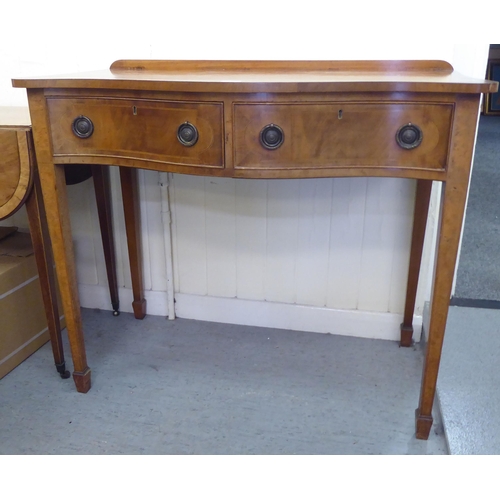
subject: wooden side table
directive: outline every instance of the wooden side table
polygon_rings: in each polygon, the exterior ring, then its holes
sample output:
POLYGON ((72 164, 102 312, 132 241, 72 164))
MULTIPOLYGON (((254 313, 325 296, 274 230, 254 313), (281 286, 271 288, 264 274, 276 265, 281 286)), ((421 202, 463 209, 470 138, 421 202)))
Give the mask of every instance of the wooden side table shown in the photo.
MULTIPOLYGON (((411 341, 413 308, 431 181, 442 183, 442 200, 437 241, 429 330, 419 403, 416 413, 416 438, 427 439, 432 425, 432 410, 467 193, 481 94, 497 91, 498 82, 469 78, 456 73, 450 64, 440 61, 125 61, 113 62, 109 70, 53 77, 14 79, 13 86, 27 89, 43 192, 49 217, 49 225, 75 367, 73 376, 78 392, 87 392, 91 386, 91 371, 87 364, 65 190, 64 169, 76 164, 120 165, 122 180, 131 178, 136 168, 216 177, 281 179, 335 177, 395 177, 417 179, 417 195, 406 305, 402 328, 402 345, 411 341)), ((134 212, 134 198, 125 198, 128 211, 134 212)))

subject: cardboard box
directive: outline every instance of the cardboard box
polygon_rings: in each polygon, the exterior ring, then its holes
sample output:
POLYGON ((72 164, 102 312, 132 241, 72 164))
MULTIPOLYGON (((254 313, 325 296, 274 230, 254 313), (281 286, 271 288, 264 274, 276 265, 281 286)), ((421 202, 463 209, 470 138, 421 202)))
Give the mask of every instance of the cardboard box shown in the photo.
MULTIPOLYGON (((33 254, 24 257, 0 255, 0 379, 8 373, 43 345, 50 339, 41 292, 35 258, 33 254)), ((16 236, 8 236, 13 239, 16 236)))

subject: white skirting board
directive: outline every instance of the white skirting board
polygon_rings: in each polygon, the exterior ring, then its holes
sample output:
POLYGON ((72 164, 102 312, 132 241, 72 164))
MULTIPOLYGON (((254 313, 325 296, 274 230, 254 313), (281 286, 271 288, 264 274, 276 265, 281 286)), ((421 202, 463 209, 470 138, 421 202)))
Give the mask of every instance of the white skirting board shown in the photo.
MULTIPOLYGON (((175 295, 175 311, 177 317, 188 319, 293 330, 396 341, 400 339, 400 324, 403 318, 398 314, 351 310, 339 310, 301 305, 195 295, 179 293, 175 295)), ((101 286, 79 285, 81 307, 111 310, 108 288, 101 286)), ((156 291, 144 291, 147 302, 147 315, 168 316, 166 292, 156 291)), ((132 312, 132 290, 120 287, 120 312, 132 312)), ((414 341, 420 342, 422 322, 422 316, 414 316, 414 341)))
MULTIPOLYGON (((289 304, 216 297, 181 294, 176 294, 176 315, 183 318, 237 324, 322 333, 326 333, 349 336, 399 341, 402 318, 399 314, 349 310, 338 310, 318 307, 289 304)), ((414 316, 414 340, 418 342, 420 337, 422 318, 414 316)))

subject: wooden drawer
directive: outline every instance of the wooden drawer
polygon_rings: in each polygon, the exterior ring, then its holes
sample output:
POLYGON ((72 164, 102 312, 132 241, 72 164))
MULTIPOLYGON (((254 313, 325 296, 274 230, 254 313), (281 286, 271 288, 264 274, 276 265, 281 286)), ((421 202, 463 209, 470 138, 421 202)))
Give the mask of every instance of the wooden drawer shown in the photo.
POLYGON ((88 156, 135 160, 147 160, 180 165, 223 168, 223 103, 162 101, 158 100, 87 98, 47 98, 53 151, 56 162, 58 157, 83 157, 88 156), (177 136, 179 127, 187 121, 197 128, 198 138, 193 146, 182 145, 177 136), (73 129, 73 121, 80 116, 87 117, 92 123, 93 133, 87 138, 78 137, 73 129))
POLYGON ((272 103, 234 103, 234 163, 236 169, 307 169, 337 167, 381 167, 386 166, 433 169, 445 169, 447 162, 451 122, 453 113, 453 104, 369 103, 328 102, 322 103, 272 103), (422 141, 416 148, 406 149, 397 144, 396 135, 400 127, 410 123, 417 125, 422 130, 422 141), (268 124, 278 125, 283 130, 284 140, 279 148, 268 150, 262 145, 260 139, 261 130, 268 124))

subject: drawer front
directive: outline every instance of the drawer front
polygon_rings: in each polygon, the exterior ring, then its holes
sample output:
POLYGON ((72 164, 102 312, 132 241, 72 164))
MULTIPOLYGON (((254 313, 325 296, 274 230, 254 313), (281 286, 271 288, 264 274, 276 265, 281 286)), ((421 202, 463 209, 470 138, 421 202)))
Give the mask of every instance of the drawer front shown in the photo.
POLYGON ((234 160, 236 169, 280 169, 295 168, 306 169, 336 167, 379 167, 386 166, 433 169, 442 169, 446 167, 453 110, 453 104, 372 103, 282 103, 278 104, 250 103, 234 104, 234 160), (409 149, 398 144, 396 137, 400 128, 411 123, 421 130, 421 143, 409 149), (272 144, 262 145, 261 132, 270 124, 278 126, 283 135, 283 143, 274 149, 272 144))
POLYGON ((100 156, 131 159, 147 160, 188 166, 223 167, 223 103, 187 102, 149 100, 90 98, 48 98, 48 105, 53 151, 54 157, 100 156), (197 136, 194 144, 183 144, 178 137, 179 127, 187 122, 195 127, 197 136), (80 117, 80 125, 74 130, 74 121, 80 117))

